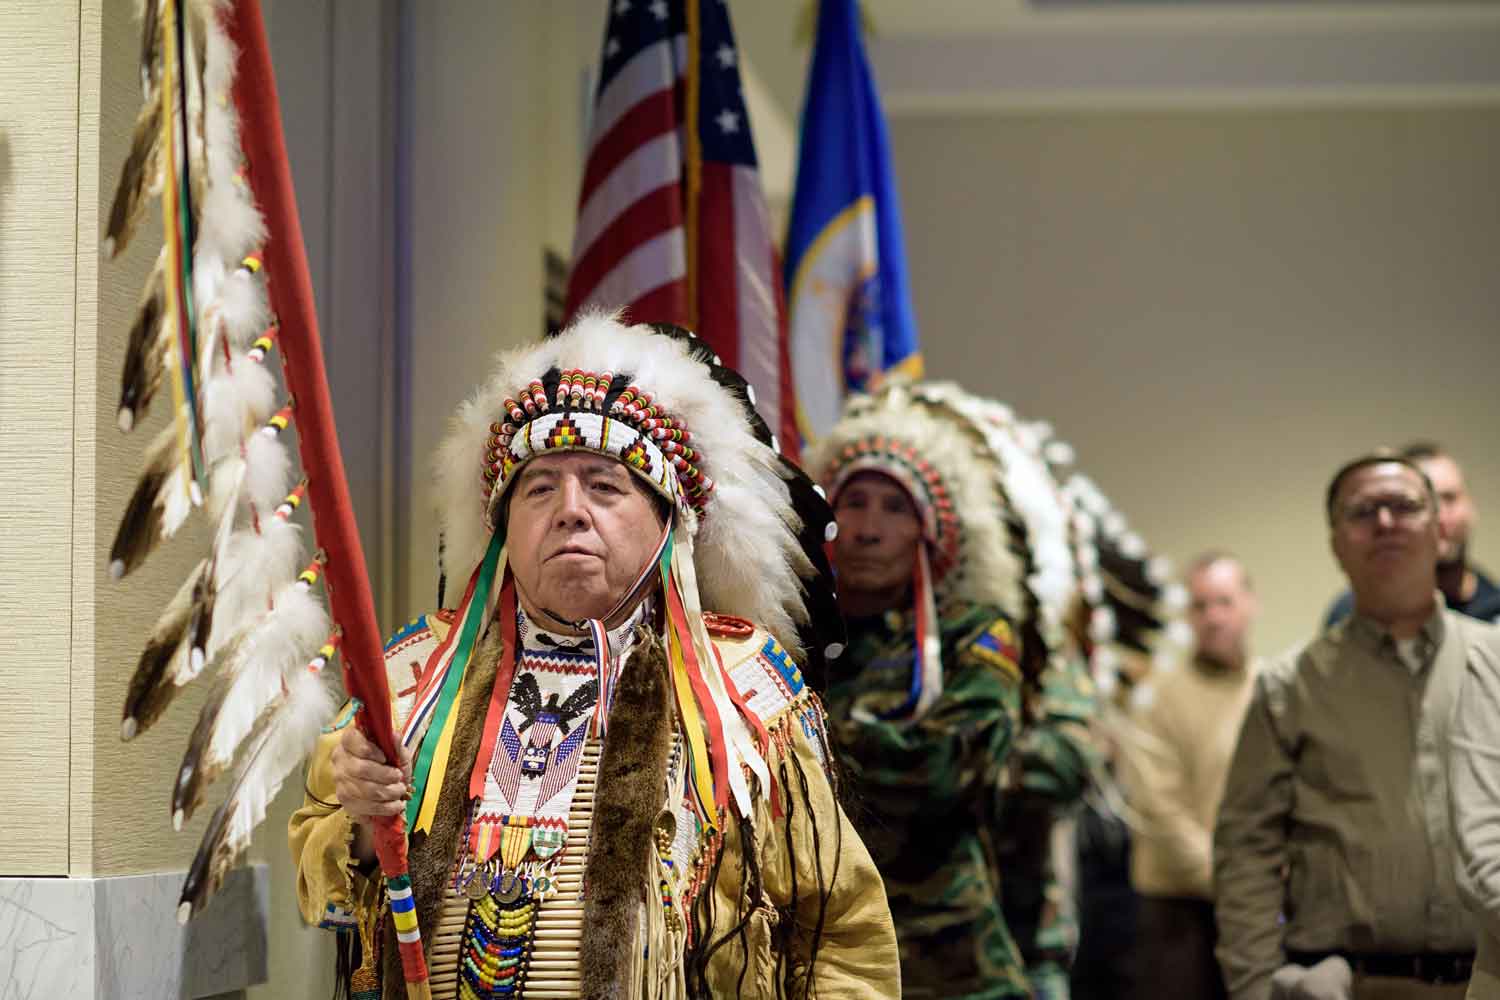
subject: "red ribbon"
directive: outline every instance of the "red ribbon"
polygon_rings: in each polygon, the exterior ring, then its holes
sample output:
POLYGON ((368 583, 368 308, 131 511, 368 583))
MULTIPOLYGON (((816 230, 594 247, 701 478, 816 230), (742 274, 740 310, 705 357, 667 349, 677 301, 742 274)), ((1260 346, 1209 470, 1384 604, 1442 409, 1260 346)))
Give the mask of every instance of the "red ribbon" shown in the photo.
POLYGON ((498 604, 504 649, 492 691, 481 742, 471 774, 468 793, 470 799, 482 799, 485 787, 485 777, 490 764, 501 723, 506 713, 509 693, 515 673, 518 641, 516 600, 514 580, 507 568, 498 604))
POLYGON ((722 721, 702 674, 702 669, 693 646, 685 609, 674 574, 667 589, 668 615, 670 624, 677 636, 693 693, 708 729, 707 740, 714 794, 714 808, 721 811, 727 807, 729 793, 726 738, 722 721))

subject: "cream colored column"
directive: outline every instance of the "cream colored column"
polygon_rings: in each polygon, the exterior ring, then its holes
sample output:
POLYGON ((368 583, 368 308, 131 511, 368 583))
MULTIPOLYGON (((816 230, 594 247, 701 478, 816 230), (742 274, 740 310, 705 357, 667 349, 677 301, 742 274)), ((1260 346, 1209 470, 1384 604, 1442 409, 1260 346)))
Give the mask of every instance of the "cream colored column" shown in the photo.
POLYGON ((13 0, 0 6, 0 483, 0 681, 6 718, 0 734, 0 909, 0 995, 208 995, 241 988, 264 975, 264 918, 252 873, 241 873, 216 907, 186 932, 175 925, 176 893, 212 805, 181 833, 172 832, 169 805, 173 779, 203 692, 189 689, 158 726, 128 745, 121 742, 119 714, 128 680, 149 630, 207 540, 203 525, 193 524, 123 584, 109 582, 105 568, 116 523, 142 466, 142 452, 166 421, 165 398, 131 436, 115 429, 119 366, 137 299, 162 238, 160 214, 150 213, 120 261, 100 262, 100 231, 141 101, 138 70, 139 30, 132 20, 133 4, 108 0, 13 0))
POLYGON ((80 275, 76 258, 79 207, 80 21, 78 6, 27 0, 0 7, 0 483, 0 689, 5 690, 6 724, 0 727, 0 808, 6 833, 0 840, 0 874, 60 875, 69 871, 69 717, 71 652, 74 443, 73 371, 80 275))
POLYGON ((7 484, 0 502, 0 682, 8 693, 9 718, 0 731, 0 811, 8 834, 0 840, 0 875, 128 874, 186 865, 195 834, 169 835, 167 799, 176 763, 167 748, 180 748, 192 723, 191 705, 175 706, 162 726, 130 746, 120 743, 118 713, 131 668, 155 616, 191 564, 192 535, 166 547, 125 584, 110 584, 104 570, 115 524, 141 467, 140 452, 164 423, 163 405, 130 437, 115 429, 118 369, 131 316, 162 233, 154 212, 120 261, 100 263, 99 232, 140 103, 136 58, 138 42, 128 3, 9 3, 0 10, 0 415, 0 480, 7 484))

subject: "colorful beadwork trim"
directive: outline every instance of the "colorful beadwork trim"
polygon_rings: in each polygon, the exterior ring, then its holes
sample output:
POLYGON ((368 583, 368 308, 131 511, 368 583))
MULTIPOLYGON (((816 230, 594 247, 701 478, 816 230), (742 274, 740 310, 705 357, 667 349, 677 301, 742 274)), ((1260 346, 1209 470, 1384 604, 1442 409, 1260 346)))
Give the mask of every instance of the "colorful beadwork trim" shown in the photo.
POLYGON ((537 904, 532 899, 502 904, 494 893, 487 893, 471 905, 462 937, 463 945, 460 959, 458 996, 466 1000, 518 995, 523 987, 531 958, 531 939, 537 904))
POLYGON ((683 500, 701 512, 716 485, 701 469, 702 456, 692 445, 692 432, 658 405, 650 393, 632 384, 624 385, 605 412, 604 401, 622 378, 612 373, 571 369, 561 372, 555 395, 550 400, 540 379, 534 380, 517 396, 504 399, 501 417, 491 425, 480 474, 487 506, 491 507, 521 466, 536 455, 554 451, 589 450, 617 458, 636 471, 674 504, 683 500))
POLYGON ((347 930, 357 927, 358 923, 355 913, 351 910, 340 907, 332 903, 328 903, 318 925, 319 929, 336 930, 347 930))
POLYGON ((384 647, 384 652, 389 654, 406 640, 427 630, 427 615, 422 615, 413 620, 395 632, 387 641, 384 647))
POLYGON ((645 434, 623 422, 594 413, 546 414, 525 424, 512 439, 507 450, 502 454, 499 482, 501 490, 527 460, 540 454, 559 451, 584 451, 602 453, 619 459, 652 485, 657 491, 674 502, 685 496, 679 483, 677 471, 660 448, 645 434))
POLYGON ((786 686, 789 696, 796 696, 804 687, 803 676, 791 656, 774 637, 768 637, 759 655, 775 668, 786 686))

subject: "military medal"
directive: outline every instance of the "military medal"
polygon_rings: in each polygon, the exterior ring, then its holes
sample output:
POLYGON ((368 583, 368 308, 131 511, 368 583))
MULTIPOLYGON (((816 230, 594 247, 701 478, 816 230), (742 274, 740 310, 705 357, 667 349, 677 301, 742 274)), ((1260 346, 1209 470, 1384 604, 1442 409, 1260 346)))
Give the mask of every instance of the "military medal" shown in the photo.
POLYGON ((525 880, 519 871, 512 871, 498 876, 495 881, 493 894, 498 903, 504 905, 513 904, 521 900, 525 894, 525 880))
POLYGON ((483 899, 488 894, 490 880, 486 871, 482 869, 476 869, 471 874, 464 888, 465 894, 469 899, 476 902, 483 899))

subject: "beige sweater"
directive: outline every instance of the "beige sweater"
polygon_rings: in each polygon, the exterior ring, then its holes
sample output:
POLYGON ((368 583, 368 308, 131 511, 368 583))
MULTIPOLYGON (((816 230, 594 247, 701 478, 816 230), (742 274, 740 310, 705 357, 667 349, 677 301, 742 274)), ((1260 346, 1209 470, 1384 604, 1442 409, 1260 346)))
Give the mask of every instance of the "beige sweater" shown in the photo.
POLYGON ((1133 818, 1131 876, 1134 889, 1145 895, 1213 899, 1212 834, 1230 763, 1260 664, 1254 661, 1242 670, 1225 669, 1191 659, 1171 669, 1157 672, 1138 690, 1133 701, 1130 726, 1123 747, 1122 777, 1133 818))

